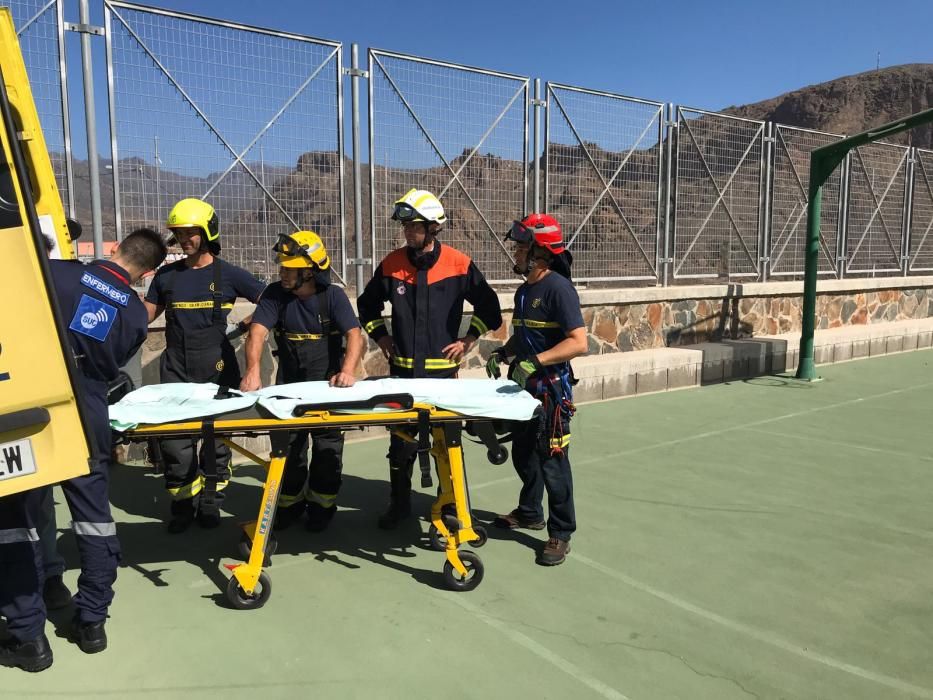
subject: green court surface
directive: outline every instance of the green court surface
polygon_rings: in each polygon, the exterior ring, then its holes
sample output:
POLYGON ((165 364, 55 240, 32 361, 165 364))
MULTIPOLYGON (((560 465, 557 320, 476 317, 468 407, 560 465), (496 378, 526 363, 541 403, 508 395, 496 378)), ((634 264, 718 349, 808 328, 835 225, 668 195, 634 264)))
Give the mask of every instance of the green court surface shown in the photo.
MULTIPOLYGON (((240 612, 224 607, 225 564, 236 560, 237 522, 253 516, 260 496, 259 469, 239 468, 227 502, 229 516, 220 529, 167 536, 159 520, 168 505, 159 480, 142 467, 117 467, 113 476, 113 497, 125 559, 108 628, 111 646, 103 655, 85 656, 48 626, 56 657, 52 668, 38 676, 0 668, 0 697, 190 697, 459 698, 933 698, 933 410, 933 352, 923 351, 819 368, 826 380, 809 385, 776 376, 582 406, 574 420, 572 449, 579 526, 567 564, 549 569, 534 564, 534 551, 545 533, 490 531, 491 539, 481 550, 486 578, 472 593, 445 590, 441 575, 443 555, 426 548, 421 520, 390 534, 376 530, 375 520, 386 499, 385 439, 348 446, 340 513, 325 534, 312 535, 297 527, 283 533, 271 569, 273 596, 263 609, 240 612)), ((472 444, 467 455, 474 512, 484 521, 515 506, 518 483, 509 464, 494 468, 472 444)), ((71 536, 63 530, 60 544, 72 566, 77 558, 71 536)), ((420 490, 415 502, 422 513, 430 504, 429 490, 420 490)), ((77 571, 69 570, 65 581, 74 586, 77 571)), ((60 528, 69 521, 60 504, 60 528)), ((64 626, 69 613, 53 618, 64 626)))

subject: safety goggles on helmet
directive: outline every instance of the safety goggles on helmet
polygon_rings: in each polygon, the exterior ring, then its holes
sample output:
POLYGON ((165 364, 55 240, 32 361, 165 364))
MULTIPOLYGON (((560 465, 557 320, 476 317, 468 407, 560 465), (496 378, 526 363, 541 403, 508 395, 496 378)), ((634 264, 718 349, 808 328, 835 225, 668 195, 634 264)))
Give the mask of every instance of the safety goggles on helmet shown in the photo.
POLYGON ((280 233, 277 243, 273 247, 273 251, 282 255, 290 257, 302 257, 308 260, 308 262, 314 264, 312 254, 323 247, 321 243, 315 243, 311 245, 301 245, 291 237, 280 233))
POLYGON ((524 225, 521 221, 515 220, 504 238, 508 241, 511 240, 521 245, 534 243, 534 229, 524 225))
POLYGON ((396 203, 391 219, 405 223, 419 221, 425 221, 424 217, 415 209, 411 205, 404 203, 396 203))

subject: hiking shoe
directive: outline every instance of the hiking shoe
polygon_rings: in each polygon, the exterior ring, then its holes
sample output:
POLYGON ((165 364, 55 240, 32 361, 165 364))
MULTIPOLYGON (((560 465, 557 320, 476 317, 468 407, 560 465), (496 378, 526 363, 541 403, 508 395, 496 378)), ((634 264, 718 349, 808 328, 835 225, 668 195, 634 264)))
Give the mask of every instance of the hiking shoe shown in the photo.
POLYGON ((62 609, 68 607, 72 602, 72 596, 69 590, 63 582, 63 577, 60 575, 46 578, 43 590, 43 598, 47 609, 52 610, 62 609))
POLYGON ((105 621, 101 621, 88 623, 82 623, 77 620, 73 621, 72 636, 72 640, 76 642, 80 649, 87 654, 93 654, 101 652, 107 648, 108 642, 105 630, 105 621))
POLYGON ((314 502, 308 503, 308 518, 306 524, 306 530, 310 532, 321 532, 325 530, 334 516, 337 510, 336 506, 326 507, 314 502))
POLYGON ((539 554, 536 560, 537 563, 544 566, 553 566, 561 564, 565 561, 567 555, 570 551, 570 542, 553 537, 550 537, 539 554))
POLYGON ((44 633, 35 639, 21 642, 14 637, 9 638, 0 645, 0 666, 15 667, 20 668, 28 672, 40 672, 51 666, 53 661, 53 656, 48 639, 44 633))
POLYGON ((518 529, 541 530, 545 528, 546 524, 544 520, 528 520, 520 516, 516 509, 507 514, 499 515, 494 519, 493 523, 496 527, 506 529, 518 529))

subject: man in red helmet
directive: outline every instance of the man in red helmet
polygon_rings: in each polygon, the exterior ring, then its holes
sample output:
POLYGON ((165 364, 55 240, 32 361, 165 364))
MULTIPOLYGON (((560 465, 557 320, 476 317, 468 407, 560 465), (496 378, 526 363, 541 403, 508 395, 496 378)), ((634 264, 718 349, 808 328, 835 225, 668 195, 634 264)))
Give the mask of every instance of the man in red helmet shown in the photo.
POLYGON ((515 271, 526 278, 515 294, 513 334, 506 344, 492 353, 486 365, 488 376, 499 378, 499 363, 510 363, 508 376, 542 402, 543 410, 538 418, 524 423, 513 435, 513 464, 522 484, 518 508, 496 518, 495 525, 503 528, 540 530, 547 527, 549 538, 537 556, 537 563, 548 566, 562 564, 570 550, 570 538, 576 528, 571 467, 569 460, 570 420, 575 410, 572 400, 573 375, 569 361, 587 351, 587 339, 578 295, 571 281, 572 256, 564 246, 560 225, 556 219, 546 214, 533 214, 515 222, 505 238, 514 242, 515 271), (545 489, 548 495, 549 517, 545 524, 542 504, 545 489))

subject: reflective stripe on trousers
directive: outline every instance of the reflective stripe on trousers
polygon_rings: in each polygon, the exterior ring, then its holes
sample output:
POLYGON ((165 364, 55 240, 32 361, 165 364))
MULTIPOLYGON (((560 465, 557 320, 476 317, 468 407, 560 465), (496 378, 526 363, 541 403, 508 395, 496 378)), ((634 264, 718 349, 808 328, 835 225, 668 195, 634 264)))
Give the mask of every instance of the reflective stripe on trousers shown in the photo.
POLYGON ((15 528, 13 529, 0 530, 0 545, 8 544, 21 543, 38 542, 39 538, 38 533, 36 528, 15 528))

